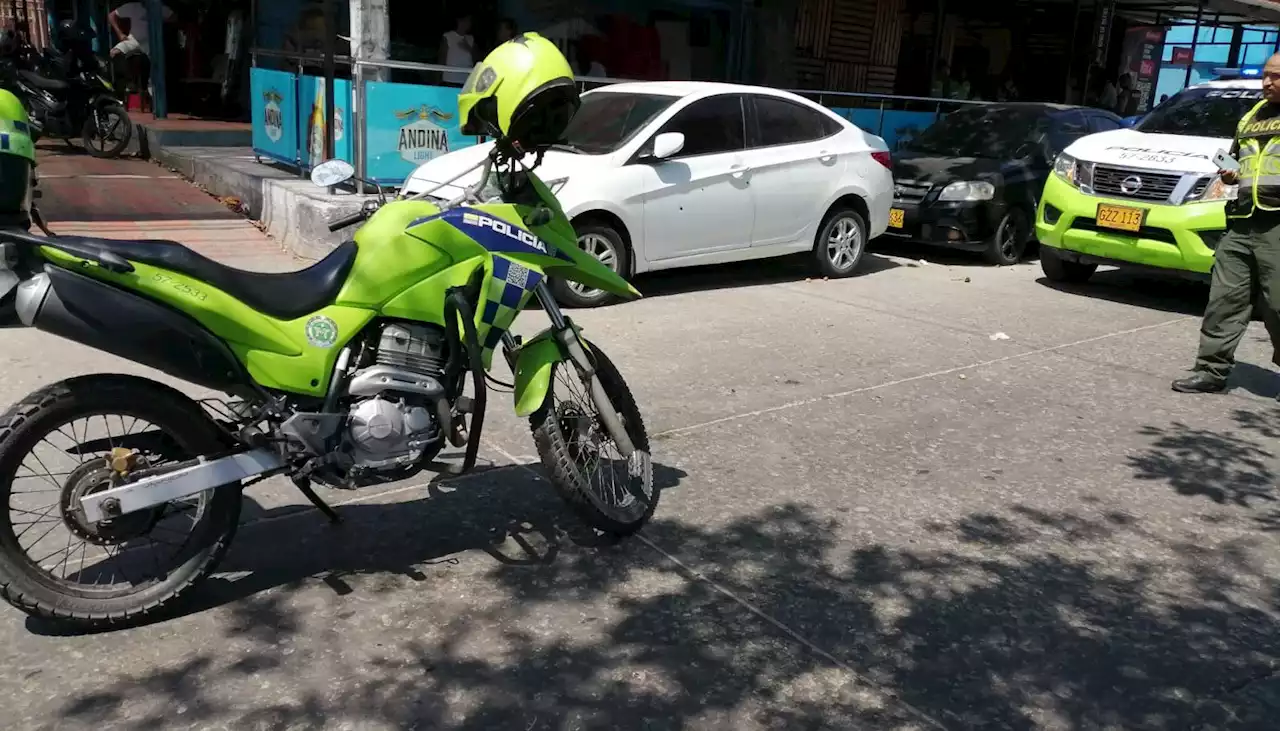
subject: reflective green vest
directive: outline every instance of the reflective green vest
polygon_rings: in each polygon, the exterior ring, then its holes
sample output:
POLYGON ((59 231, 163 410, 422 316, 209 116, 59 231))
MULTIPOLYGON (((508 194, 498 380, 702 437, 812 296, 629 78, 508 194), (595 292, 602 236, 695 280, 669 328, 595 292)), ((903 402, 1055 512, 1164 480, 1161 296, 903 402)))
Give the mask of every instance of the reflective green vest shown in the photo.
POLYGON ((1259 202, 1259 191, 1273 201, 1280 201, 1280 115, 1263 120, 1255 120, 1256 113, 1269 102, 1263 100, 1254 106, 1238 123, 1236 138, 1240 165, 1238 198, 1233 217, 1248 217, 1254 210, 1271 211, 1280 210, 1280 206, 1265 205, 1259 202))

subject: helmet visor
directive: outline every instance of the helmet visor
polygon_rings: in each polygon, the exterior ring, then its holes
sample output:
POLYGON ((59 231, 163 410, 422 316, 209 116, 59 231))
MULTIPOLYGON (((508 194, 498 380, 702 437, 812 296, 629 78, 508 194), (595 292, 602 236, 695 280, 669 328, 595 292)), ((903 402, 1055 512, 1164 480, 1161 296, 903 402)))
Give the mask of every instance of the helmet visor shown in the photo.
POLYGON ((475 65, 465 82, 461 90, 460 94, 482 94, 488 91, 493 85, 497 78, 497 74, 491 67, 481 62, 475 65))

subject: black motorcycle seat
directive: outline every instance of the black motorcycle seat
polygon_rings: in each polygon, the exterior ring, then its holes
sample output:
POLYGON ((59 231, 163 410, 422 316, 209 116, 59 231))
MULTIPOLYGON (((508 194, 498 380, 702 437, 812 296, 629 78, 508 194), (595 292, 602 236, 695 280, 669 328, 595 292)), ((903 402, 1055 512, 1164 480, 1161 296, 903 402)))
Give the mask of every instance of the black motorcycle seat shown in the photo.
POLYGON ((35 87, 51 91, 66 90, 69 86, 67 82, 43 76, 33 72, 25 70, 19 70, 18 74, 20 78, 35 87))
POLYGON ((157 240, 116 240, 74 236, 47 238, 11 231, 0 231, 0 241, 9 240, 30 244, 53 246, 73 255, 93 260, 100 251, 129 261, 146 264, 181 273, 217 288, 257 311, 280 320, 292 320, 308 315, 333 303, 352 269, 359 248, 353 241, 348 241, 308 268, 286 273, 259 273, 233 268, 210 259, 176 242, 157 240))

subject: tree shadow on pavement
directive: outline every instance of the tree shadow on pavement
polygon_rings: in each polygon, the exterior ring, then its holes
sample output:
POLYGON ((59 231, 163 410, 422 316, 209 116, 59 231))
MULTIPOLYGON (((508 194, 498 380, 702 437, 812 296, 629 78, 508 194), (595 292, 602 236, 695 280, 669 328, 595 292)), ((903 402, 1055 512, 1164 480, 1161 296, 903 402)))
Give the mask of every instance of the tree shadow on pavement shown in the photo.
MULTIPOLYGON (((440 615, 438 627, 386 625, 389 617, 373 612, 356 618, 386 626, 377 645, 319 655, 293 651, 299 637, 335 631, 311 609, 290 602, 304 588, 291 584, 235 601, 222 642, 251 643, 247 652, 219 652, 217 639, 153 672, 120 671, 71 692, 50 727, 141 729, 178 722, 197 728, 333 727, 463 729, 1033 729, 1265 728, 1239 693, 1266 680, 1280 659, 1280 626, 1264 598, 1280 596, 1280 584, 1252 560, 1249 545, 1204 546, 1193 536, 1153 535, 1134 517, 1097 503, 1074 512, 1050 512, 1019 506, 928 526, 925 542, 850 545, 841 526, 802 504, 762 509, 715 527, 658 519, 637 539, 605 552, 565 551, 555 563, 529 570, 497 563, 468 590, 495 596, 463 616, 440 615)), ((460 532, 473 536, 457 545, 488 543, 493 526, 547 512, 514 509, 460 532)), ((405 567, 437 551, 419 549, 406 561, 381 560, 380 567, 405 567)), ((339 568, 371 568, 365 560, 329 555, 313 564, 339 559, 339 568)), ((358 614, 364 604, 341 596, 328 601, 358 614)), ((425 612, 434 595, 423 592, 417 611, 425 612)), ((437 517, 422 533, 441 529, 446 519, 437 517)))
POLYGON ((1280 532, 1280 488, 1275 484, 1280 477, 1273 466, 1277 455, 1276 444, 1280 437, 1280 407, 1273 404, 1262 410, 1235 410, 1229 415, 1236 428, 1226 431, 1193 428, 1179 422, 1165 428, 1146 427, 1140 432, 1153 440, 1147 452, 1129 458, 1138 479, 1166 482, 1180 495, 1206 498, 1217 504, 1241 510, 1256 527, 1266 532, 1280 532))

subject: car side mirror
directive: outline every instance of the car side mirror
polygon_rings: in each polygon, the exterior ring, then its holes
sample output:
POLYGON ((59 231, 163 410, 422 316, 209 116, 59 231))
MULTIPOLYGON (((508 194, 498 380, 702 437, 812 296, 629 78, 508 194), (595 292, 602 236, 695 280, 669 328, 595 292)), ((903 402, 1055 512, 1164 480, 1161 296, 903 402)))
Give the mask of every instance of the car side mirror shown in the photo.
POLYGON ((653 139, 652 150, 646 157, 655 160, 665 160, 680 152, 683 148, 685 143, 685 134, 677 132, 660 133, 653 139))

